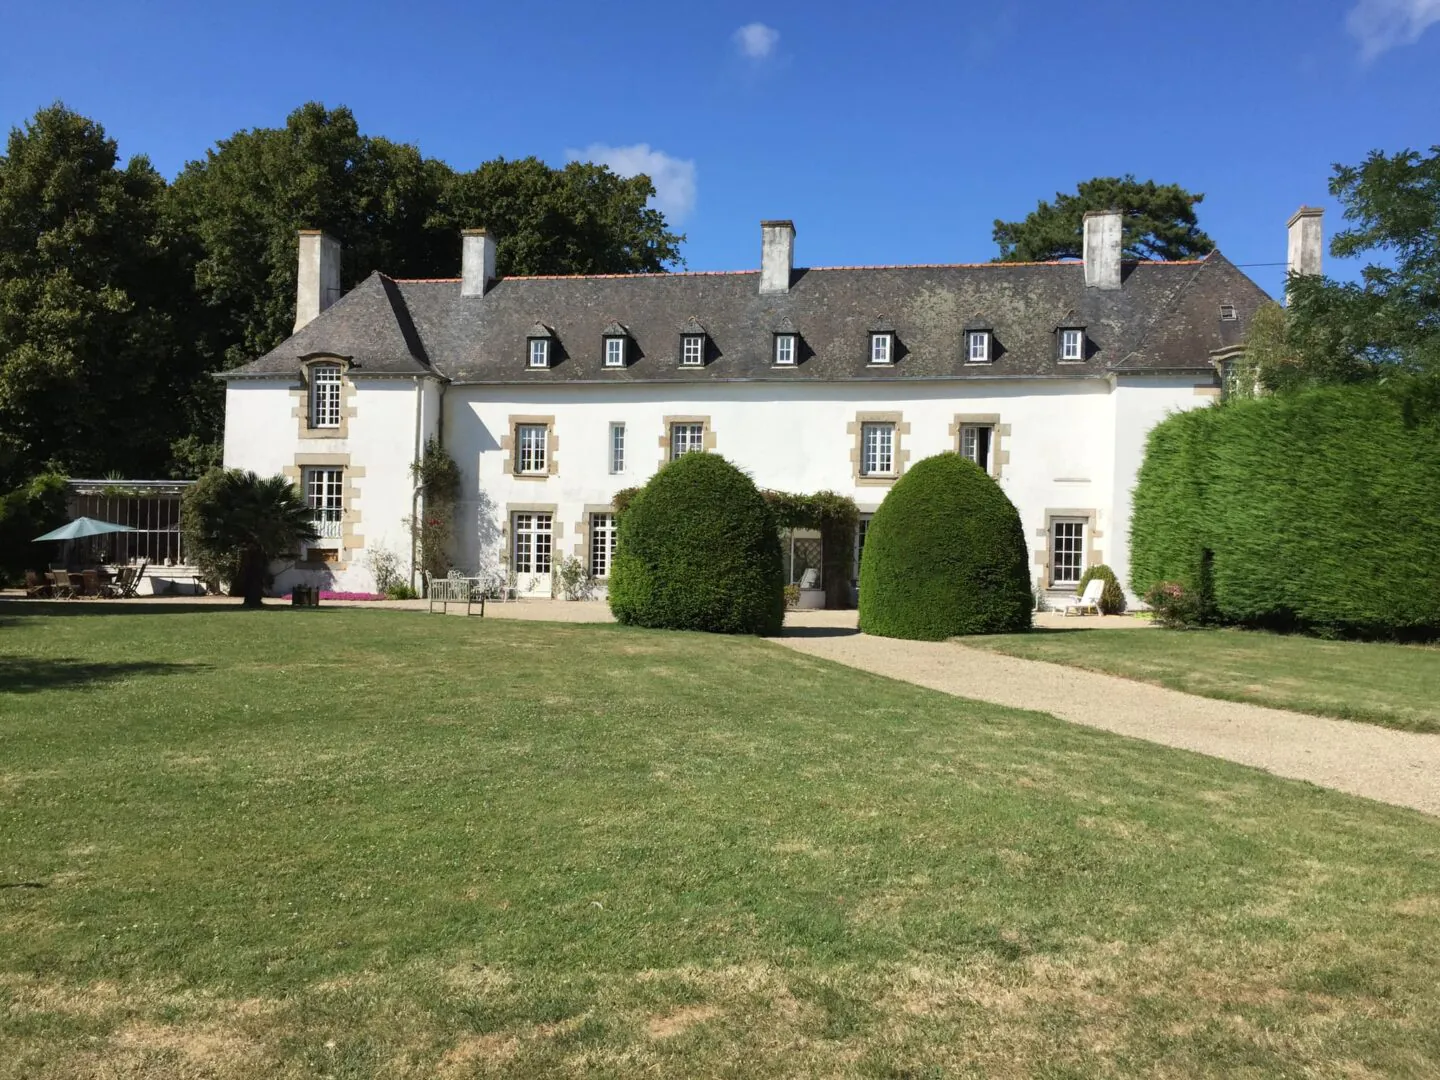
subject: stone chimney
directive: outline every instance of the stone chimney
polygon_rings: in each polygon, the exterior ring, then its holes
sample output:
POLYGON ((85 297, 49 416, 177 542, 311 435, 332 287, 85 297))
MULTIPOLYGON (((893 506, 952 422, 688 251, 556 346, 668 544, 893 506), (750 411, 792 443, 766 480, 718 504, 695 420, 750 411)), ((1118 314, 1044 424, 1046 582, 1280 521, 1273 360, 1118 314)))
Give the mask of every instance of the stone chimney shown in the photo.
POLYGON ((1320 275, 1322 271, 1323 237, 1323 209, 1302 205, 1288 221, 1288 256, 1287 261, 1288 273, 1303 275, 1320 275))
POLYGON ((300 230, 298 234, 298 268, 296 317, 294 332, 299 331, 335 302, 341 295, 340 275, 341 246, 338 241, 319 230, 300 230))
POLYGON ((1086 286, 1106 290, 1121 289, 1121 262, 1123 243, 1122 212, 1116 209, 1085 212, 1083 220, 1083 259, 1086 286))
POLYGON ((795 230, 791 220, 768 220, 761 222, 762 232, 762 257, 759 290, 760 294, 787 293, 791 284, 795 230))
POLYGON ((462 272, 461 297, 483 296, 496 278, 496 243, 484 228, 462 230, 462 272))

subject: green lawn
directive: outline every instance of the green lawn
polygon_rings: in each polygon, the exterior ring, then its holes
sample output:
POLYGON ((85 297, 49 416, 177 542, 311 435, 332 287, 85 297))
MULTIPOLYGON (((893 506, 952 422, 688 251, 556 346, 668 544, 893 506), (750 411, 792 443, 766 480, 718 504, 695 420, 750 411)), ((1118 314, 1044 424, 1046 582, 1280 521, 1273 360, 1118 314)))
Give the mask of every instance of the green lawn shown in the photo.
POLYGON ((1440 647, 1324 640, 1233 629, 1174 631, 1154 629, 1066 630, 967 638, 965 644, 1025 658, 1052 662, 1113 674, 1203 696, 1245 702, 1423 732, 1440 732, 1440 647))
POLYGON ((759 640, 360 610, 185 611, 181 604, 131 615, 97 604, 0 606, 0 1077, 834 1077, 1432 1077, 1440 1073, 1440 820, 1030 714, 970 703, 800 656, 759 640))

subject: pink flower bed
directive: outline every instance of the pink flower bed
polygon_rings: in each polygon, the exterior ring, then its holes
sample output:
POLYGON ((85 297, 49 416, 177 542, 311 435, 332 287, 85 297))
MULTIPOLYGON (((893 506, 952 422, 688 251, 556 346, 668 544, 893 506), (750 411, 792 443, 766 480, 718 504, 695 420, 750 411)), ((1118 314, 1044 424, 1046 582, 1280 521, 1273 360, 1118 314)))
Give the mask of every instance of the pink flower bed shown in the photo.
MULTIPOLYGON (((320 595, 320 600, 345 601, 371 601, 384 600, 385 598, 382 594, 363 592, 336 592, 321 590, 320 595)), ((288 601, 292 599, 292 594, 288 593, 283 595, 281 599, 288 601)))

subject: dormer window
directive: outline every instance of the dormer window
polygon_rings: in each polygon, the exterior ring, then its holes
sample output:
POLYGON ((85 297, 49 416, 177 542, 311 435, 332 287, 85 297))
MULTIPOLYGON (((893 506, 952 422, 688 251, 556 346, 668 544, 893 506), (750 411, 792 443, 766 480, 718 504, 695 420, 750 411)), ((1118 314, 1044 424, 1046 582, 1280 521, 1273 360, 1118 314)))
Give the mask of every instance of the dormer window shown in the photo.
POLYGON ((701 334, 687 334, 682 335, 680 365, 688 367, 703 367, 705 347, 705 336, 701 334))
POLYGON ((1059 358, 1061 362, 1080 362, 1084 360, 1085 334, 1083 328, 1072 328, 1060 328, 1059 358))
POLYGON ((869 363, 874 364, 889 364, 893 362, 894 352, 894 336, 892 332, 887 331, 871 332, 870 339, 870 352, 869 363))
POLYGON ((553 334, 545 324, 537 322, 532 327, 527 335, 527 366, 532 369, 542 369, 551 367, 553 334))
POLYGON ((612 320, 602 328, 602 360, 604 368, 625 368, 628 358, 629 330, 617 321, 612 320))
POLYGON ((789 333, 775 334, 774 343, 774 363, 779 366, 792 366, 796 363, 797 343, 797 335, 789 333))
POLYGON ((966 362, 973 364, 989 363, 991 359, 991 334, 989 330, 977 329, 966 332, 966 362))

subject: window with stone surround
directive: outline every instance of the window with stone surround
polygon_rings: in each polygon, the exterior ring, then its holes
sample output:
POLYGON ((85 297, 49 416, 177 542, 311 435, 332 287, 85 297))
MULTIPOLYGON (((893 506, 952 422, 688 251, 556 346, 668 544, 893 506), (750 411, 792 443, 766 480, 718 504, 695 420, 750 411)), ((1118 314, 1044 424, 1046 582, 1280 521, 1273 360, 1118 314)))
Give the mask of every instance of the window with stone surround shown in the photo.
POLYGON ((340 364, 323 363, 310 365, 309 415, 311 428, 338 428, 341 424, 341 404, 342 370, 340 364))
POLYGON ((968 423, 960 425, 959 448, 961 455, 976 463, 988 474, 992 472, 991 459, 994 431, 994 425, 968 423))
POLYGON ((321 540, 339 540, 342 535, 343 503, 343 468, 313 466, 303 468, 303 485, 307 502, 311 509, 312 525, 321 540))
POLYGON ((590 562, 589 567, 591 576, 597 578, 607 578, 612 565, 616 548, 617 531, 614 513, 598 512, 590 514, 589 531, 590 562))
POLYGON ((704 424, 692 422, 672 423, 670 430, 670 457, 673 461, 688 452, 700 452, 704 450, 704 424))
POLYGON ((522 475, 540 475, 548 472, 548 426, 543 424, 518 424, 516 428, 516 473, 522 475))
POLYGON ((861 467, 860 471, 862 476, 893 476, 895 472, 894 446, 895 424, 890 422, 864 422, 861 429, 861 467))
POLYGON ((511 569, 517 574, 547 574, 551 572, 551 556, 553 540, 551 513, 538 512, 517 512, 512 515, 511 569))

